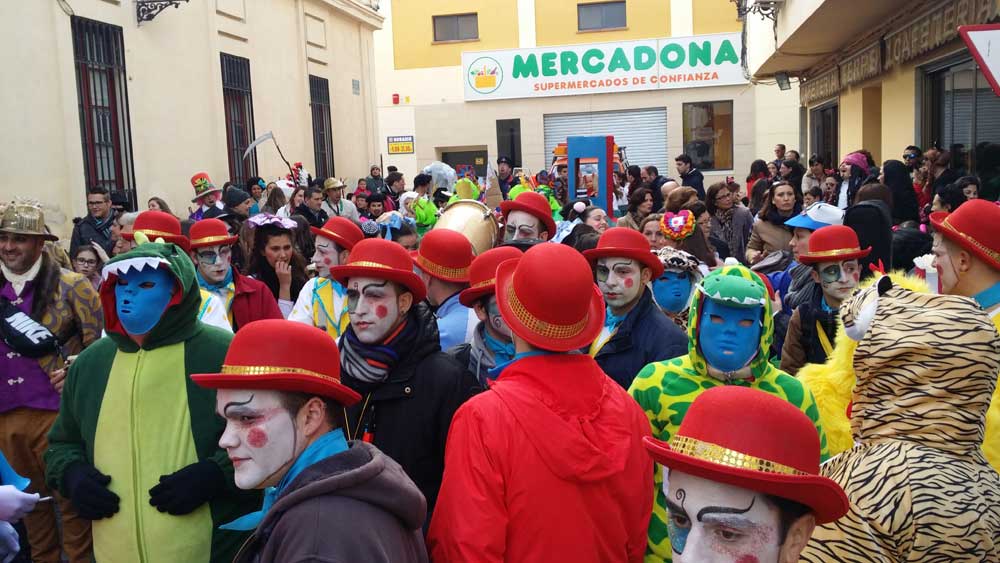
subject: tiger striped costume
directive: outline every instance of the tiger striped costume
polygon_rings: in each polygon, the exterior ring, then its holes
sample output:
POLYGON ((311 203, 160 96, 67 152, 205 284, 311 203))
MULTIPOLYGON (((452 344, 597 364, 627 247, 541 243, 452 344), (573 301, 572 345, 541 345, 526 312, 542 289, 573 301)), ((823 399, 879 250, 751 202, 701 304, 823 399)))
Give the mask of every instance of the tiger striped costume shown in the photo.
MULTIPOLYGON (((634 380, 629 391, 644 410, 651 424, 653 437, 668 442, 678 428, 689 406, 700 393, 719 385, 738 385, 758 389, 778 396, 797 406, 815 423, 820 437, 823 460, 827 454, 825 436, 819 422, 819 415, 812 393, 796 379, 774 367, 767 359, 773 335, 773 325, 770 302, 766 298, 762 316, 762 327, 757 354, 749 365, 752 377, 725 382, 710 375, 697 338, 700 314, 705 298, 701 291, 694 291, 691 304, 688 323, 689 349, 688 355, 647 365, 634 380)), ((668 535, 666 501, 662 468, 657 463, 654 470, 654 507, 648 530, 648 542, 645 563, 658 563, 672 560, 672 551, 668 535)), ((709 276, 727 275, 743 277, 759 285, 760 295, 767 296, 767 291, 762 281, 744 266, 725 266, 709 276)), ((733 413, 733 419, 727 423, 739 424, 739 413, 733 413)))
POLYGON ((822 466, 822 473, 840 483, 851 501, 851 511, 840 520, 817 528, 800 560, 811 563, 930 562, 1000 562, 1000 477, 987 462, 980 449, 984 435, 984 420, 1000 367, 1000 338, 988 316, 969 298, 913 292, 896 286, 885 276, 840 307, 845 333, 859 341, 853 362, 857 377, 851 423, 856 446, 822 466))

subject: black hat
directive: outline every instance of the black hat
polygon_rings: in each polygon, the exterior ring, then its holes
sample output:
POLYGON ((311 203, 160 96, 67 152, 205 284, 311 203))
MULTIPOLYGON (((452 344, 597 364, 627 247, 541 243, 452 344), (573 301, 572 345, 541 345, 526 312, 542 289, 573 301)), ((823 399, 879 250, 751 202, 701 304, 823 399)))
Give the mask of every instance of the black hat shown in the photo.
POLYGON ((384 203, 385 199, 385 195, 379 192, 374 192, 367 197, 367 201, 370 203, 384 203))
POLYGON ((514 166, 512 161, 509 157, 505 156, 500 156, 497 161, 497 164, 506 164, 510 166, 514 166))
POLYGON ((223 197, 224 206, 232 208, 242 203, 251 198, 250 194, 243 190, 235 187, 230 187, 225 193, 223 197))

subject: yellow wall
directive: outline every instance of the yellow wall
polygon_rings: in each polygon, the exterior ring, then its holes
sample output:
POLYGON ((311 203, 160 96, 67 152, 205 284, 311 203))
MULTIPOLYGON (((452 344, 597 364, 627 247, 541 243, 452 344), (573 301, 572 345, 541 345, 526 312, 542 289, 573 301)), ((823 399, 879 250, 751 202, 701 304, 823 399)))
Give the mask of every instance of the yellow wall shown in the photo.
POLYGON ((461 52, 513 48, 518 47, 517 0, 436 0, 429 2, 422 0, 393 0, 391 4, 395 69, 407 69, 461 65, 461 52), (433 15, 477 13, 479 40, 434 43, 433 15))
POLYGON ((884 76, 882 82, 882 158, 887 159, 899 159, 905 146, 921 144, 916 137, 916 99, 914 95, 916 85, 915 66, 909 65, 893 70, 884 76))
POLYGON ((876 162, 881 163, 881 148, 882 116, 881 112, 882 88, 880 84, 862 89, 862 142, 861 147, 869 150, 876 162))
POLYGON ((666 0, 626 0, 626 29, 614 31, 596 31, 578 32, 577 27, 577 5, 591 1, 555 0, 535 0, 535 12, 537 35, 536 42, 538 46, 590 43, 665 37, 670 35, 670 2, 666 0))
POLYGON ((742 25, 738 18, 735 4, 730 0, 693 0, 693 30, 695 35, 742 31, 742 25))
POLYGON ((836 157, 838 161, 850 152, 863 147, 863 97, 860 88, 842 92, 839 99, 839 139, 838 146, 840 154, 836 157))

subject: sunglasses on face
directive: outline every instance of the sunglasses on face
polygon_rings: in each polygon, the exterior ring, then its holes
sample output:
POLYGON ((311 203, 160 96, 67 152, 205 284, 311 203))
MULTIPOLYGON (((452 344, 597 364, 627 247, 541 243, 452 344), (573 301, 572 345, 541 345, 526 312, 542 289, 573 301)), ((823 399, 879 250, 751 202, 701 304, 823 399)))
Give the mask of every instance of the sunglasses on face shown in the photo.
POLYGON ((918 158, 918 155, 914 154, 905 154, 904 153, 903 158, 907 160, 914 159, 918 158))

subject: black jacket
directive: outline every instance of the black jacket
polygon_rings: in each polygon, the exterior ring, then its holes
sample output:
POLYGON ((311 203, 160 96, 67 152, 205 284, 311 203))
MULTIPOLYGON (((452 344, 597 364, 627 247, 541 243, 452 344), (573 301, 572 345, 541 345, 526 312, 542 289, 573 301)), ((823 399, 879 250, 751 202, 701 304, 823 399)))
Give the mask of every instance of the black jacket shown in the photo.
POLYGON ((681 174, 682 184, 684 186, 688 186, 693 188, 697 191, 699 199, 704 201, 706 197, 706 193, 703 185, 704 179, 702 172, 695 168, 693 168, 685 174, 681 174))
POLYGON ((600 350, 595 357, 597 363, 606 374, 627 390, 635 377, 647 364, 686 355, 688 351, 688 338, 684 331, 665 315, 655 304, 650 289, 645 289, 638 303, 626 316, 612 337, 600 350))
POLYGON ((427 499, 428 513, 432 510, 440 487, 444 466, 445 441, 452 417, 460 405, 478 390, 478 385, 464 367, 441 351, 435 317, 422 302, 411 310, 410 322, 416 322, 419 330, 415 346, 399 362, 386 381, 381 383, 363 382, 343 373, 341 381, 362 395, 362 401, 347 409, 348 427, 352 433, 358 428, 364 404, 370 402, 363 415, 375 446, 400 464, 427 499))
POLYGON ((115 243, 111 239, 111 226, 114 222, 116 218, 115 210, 111 210, 109 217, 106 220, 99 223, 93 216, 89 214, 76 222, 71 236, 70 245, 70 256, 74 255, 78 247, 89 245, 91 241, 97 242, 110 256, 115 243))
POLYGON ((303 203, 298 207, 296 209, 295 213, 303 216, 312 227, 318 228, 322 228, 329 218, 326 212, 322 208, 318 211, 314 211, 303 203))
POLYGON ((662 187, 669 179, 661 175, 658 175, 657 177, 650 181, 647 187, 651 190, 651 194, 653 199, 653 212, 656 213, 662 212, 665 203, 662 192, 662 187))

